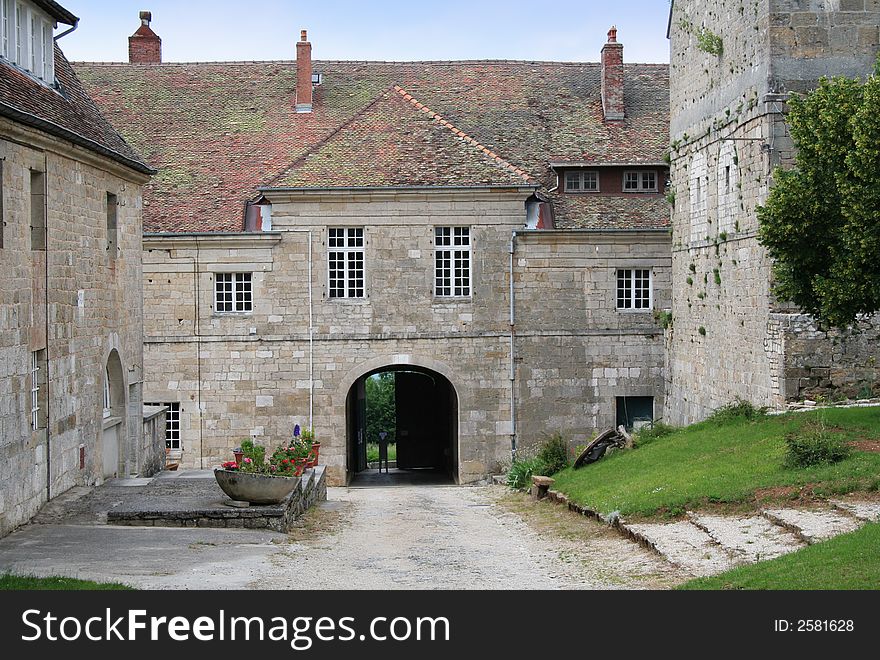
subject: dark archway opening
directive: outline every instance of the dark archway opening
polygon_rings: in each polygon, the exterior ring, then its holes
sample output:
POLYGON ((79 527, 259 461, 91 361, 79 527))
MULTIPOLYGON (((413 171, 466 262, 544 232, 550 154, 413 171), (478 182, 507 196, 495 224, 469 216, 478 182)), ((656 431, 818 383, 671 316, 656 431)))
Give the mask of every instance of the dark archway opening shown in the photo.
POLYGON ((396 366, 378 369, 359 378, 350 390, 347 399, 347 478, 350 486, 431 485, 455 483, 458 473, 458 405, 456 392, 450 381, 440 374, 425 368, 409 366, 396 366), (387 466, 379 461, 379 447, 384 443, 388 447, 387 466))

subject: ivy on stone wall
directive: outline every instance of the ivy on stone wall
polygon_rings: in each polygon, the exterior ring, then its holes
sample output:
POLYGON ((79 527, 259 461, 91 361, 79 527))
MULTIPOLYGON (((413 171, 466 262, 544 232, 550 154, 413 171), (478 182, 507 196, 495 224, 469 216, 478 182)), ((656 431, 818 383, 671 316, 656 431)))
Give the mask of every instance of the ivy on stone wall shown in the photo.
POLYGON ((880 311, 880 138, 880 65, 879 61, 877 74, 866 82, 844 78, 823 79, 815 90, 804 96, 791 99, 788 120, 797 152, 794 169, 775 171, 775 185, 765 206, 759 207, 760 239, 774 261, 775 295, 793 302, 828 325, 842 327, 849 325, 858 315, 880 311))

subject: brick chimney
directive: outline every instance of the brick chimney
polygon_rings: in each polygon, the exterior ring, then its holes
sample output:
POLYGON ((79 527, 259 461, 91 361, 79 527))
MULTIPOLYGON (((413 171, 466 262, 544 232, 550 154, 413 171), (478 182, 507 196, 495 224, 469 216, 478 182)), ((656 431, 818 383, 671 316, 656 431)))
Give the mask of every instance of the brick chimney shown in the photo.
POLYGON ((623 44, 617 42, 617 28, 613 26, 608 33, 608 40, 602 50, 601 60, 602 70, 601 90, 604 116, 605 121, 619 121, 625 119, 624 85, 623 44))
POLYGON ((297 43, 297 71, 296 94, 296 113, 308 113, 312 112, 313 104, 313 94, 311 44, 308 39, 306 30, 301 30, 301 40, 297 43))
POLYGON ((138 29, 129 39, 129 64, 158 64, 162 62, 161 47, 161 39, 150 27, 152 17, 151 12, 141 11, 139 15, 142 24, 138 29))

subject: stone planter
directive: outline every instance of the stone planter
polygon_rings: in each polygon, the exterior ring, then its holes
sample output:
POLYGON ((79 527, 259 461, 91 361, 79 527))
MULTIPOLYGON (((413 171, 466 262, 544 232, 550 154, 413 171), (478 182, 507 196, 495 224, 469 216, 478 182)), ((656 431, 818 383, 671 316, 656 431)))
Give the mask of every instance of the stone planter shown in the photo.
POLYGON ((214 475, 220 488, 233 500, 237 501, 248 502, 252 504, 265 505, 277 504, 283 501, 296 487, 301 481, 301 477, 277 477, 261 474, 245 473, 220 469, 215 469, 214 475))

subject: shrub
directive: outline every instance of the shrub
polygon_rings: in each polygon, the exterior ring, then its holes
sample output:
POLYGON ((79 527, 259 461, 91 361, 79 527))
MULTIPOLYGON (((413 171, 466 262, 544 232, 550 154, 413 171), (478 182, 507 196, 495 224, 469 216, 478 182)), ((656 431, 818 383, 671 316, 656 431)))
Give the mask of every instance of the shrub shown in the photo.
POLYGON ((254 466, 262 466, 265 461, 265 455, 266 451, 265 447, 255 444, 251 439, 247 439, 241 442, 241 449, 243 454, 243 458, 250 458, 254 466))
POLYGON ((787 449, 785 460, 785 466, 789 468, 804 468, 822 464, 832 464, 842 461, 850 455, 851 449, 842 436, 831 431, 821 423, 809 423, 797 431, 786 434, 785 438, 787 449))
POLYGON ((635 434, 634 443, 637 447, 644 446, 658 439, 671 434, 677 430, 675 427, 666 424, 662 422, 657 422, 649 427, 644 427, 635 434))
POLYGON ((723 407, 716 409, 709 418, 709 421, 717 423, 727 423, 737 421, 755 421, 766 416, 767 408, 759 408, 747 401, 737 398, 734 402, 723 407))
POLYGON ((537 455, 537 459, 540 463, 546 476, 550 476, 565 469, 569 463, 569 452, 568 441, 558 432, 547 438, 542 445, 537 455))
POLYGON ((507 476, 507 485, 512 489, 525 489, 530 487, 532 476, 539 475, 543 470, 543 464, 535 457, 530 459, 518 460, 514 461, 509 470, 507 476))

